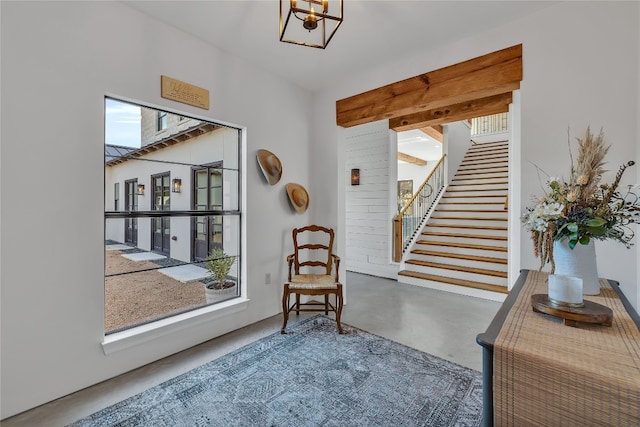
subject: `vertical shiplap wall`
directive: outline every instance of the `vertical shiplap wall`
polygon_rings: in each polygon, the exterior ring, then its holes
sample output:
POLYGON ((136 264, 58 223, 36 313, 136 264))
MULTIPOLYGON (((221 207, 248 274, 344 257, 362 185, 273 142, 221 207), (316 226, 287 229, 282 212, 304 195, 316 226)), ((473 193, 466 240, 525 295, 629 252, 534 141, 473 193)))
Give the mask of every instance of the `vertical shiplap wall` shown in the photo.
POLYGON ((346 270, 396 279, 398 266, 391 263, 390 255, 392 215, 390 212, 391 200, 395 200, 396 196, 391 183, 395 185, 397 166, 395 162, 397 148, 391 146, 387 120, 377 122, 345 129, 344 135, 345 153, 345 174, 346 190, 345 194, 346 270), (360 185, 353 187, 350 183, 350 171, 354 168, 360 169, 360 185))

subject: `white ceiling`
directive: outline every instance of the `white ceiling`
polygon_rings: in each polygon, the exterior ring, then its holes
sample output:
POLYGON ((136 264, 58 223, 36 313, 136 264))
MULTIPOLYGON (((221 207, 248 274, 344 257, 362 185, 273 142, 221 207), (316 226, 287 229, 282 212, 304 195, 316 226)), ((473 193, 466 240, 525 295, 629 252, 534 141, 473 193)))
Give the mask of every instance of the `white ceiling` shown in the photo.
POLYGON ((442 144, 424 133, 420 130, 416 129, 398 133, 397 145, 398 151, 427 161, 437 160, 442 156, 442 144))
MULTIPOLYGON (((279 42, 279 0, 215 0, 211 1, 121 1, 133 8, 246 60, 257 67, 273 72, 302 87, 315 91, 331 86, 345 75, 355 75, 380 63, 381 52, 386 63, 432 46, 444 45, 519 18, 553 4, 558 1, 418 1, 344 0, 344 21, 325 50, 279 42)), ((440 157, 441 145, 419 130, 399 133, 398 151, 428 160, 440 157)))
POLYGON ((387 63, 416 51, 451 42, 519 18, 557 2, 534 1, 410 1, 344 0, 344 21, 325 50, 279 42, 279 0, 242 0, 218 1, 122 1, 126 4, 148 15, 193 35, 218 47, 311 90, 316 90, 328 87, 345 75, 353 75, 380 63, 381 51, 387 63))

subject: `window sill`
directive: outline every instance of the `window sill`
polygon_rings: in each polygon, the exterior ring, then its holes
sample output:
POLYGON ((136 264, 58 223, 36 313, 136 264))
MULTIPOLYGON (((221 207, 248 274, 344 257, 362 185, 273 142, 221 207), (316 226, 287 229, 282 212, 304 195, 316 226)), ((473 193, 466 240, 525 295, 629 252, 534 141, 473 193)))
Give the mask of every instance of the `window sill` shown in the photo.
POLYGON ((193 326, 235 313, 245 310, 248 305, 249 299, 241 297, 210 306, 204 307, 154 322, 105 336, 102 345, 103 353, 107 355, 130 348, 175 332, 193 326))

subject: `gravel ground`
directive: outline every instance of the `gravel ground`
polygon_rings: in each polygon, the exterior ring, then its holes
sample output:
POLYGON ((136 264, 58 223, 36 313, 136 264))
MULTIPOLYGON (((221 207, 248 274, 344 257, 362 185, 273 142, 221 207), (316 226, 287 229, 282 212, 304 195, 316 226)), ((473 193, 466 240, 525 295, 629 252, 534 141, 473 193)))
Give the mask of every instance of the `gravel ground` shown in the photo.
POLYGON ((204 286, 202 282, 182 283, 156 271, 146 271, 132 274, 114 275, 120 273, 157 269, 161 266, 180 265, 185 263, 170 258, 159 263, 148 261, 132 261, 120 256, 124 253, 142 252, 135 248, 123 251, 106 251, 106 276, 111 276, 105 278, 105 330, 107 334, 176 314, 206 305, 204 286))

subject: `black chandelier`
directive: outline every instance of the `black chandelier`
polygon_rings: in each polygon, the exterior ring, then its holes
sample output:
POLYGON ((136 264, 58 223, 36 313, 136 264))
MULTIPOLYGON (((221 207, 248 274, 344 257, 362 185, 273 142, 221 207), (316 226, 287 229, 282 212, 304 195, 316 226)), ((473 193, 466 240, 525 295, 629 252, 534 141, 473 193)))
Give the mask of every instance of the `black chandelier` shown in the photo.
POLYGON ((325 49, 343 20, 343 0, 280 0, 280 41, 295 44, 323 49, 325 49), (339 14, 336 16, 329 14, 330 5, 333 10, 339 10, 339 14), (292 16, 298 20, 301 21, 302 25, 293 25, 296 21, 289 20, 292 16))

